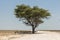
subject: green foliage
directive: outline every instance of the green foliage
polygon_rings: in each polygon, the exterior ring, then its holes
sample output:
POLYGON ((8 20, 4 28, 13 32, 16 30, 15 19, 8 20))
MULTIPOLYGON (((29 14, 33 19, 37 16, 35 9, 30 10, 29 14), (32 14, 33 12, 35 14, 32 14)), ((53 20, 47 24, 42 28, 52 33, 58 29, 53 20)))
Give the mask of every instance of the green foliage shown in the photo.
POLYGON ((43 20, 44 18, 48 18, 50 15, 50 13, 48 12, 49 11, 42 8, 40 8, 37 6, 30 7, 30 6, 22 4, 23 5, 19 5, 15 6, 17 7, 15 10, 15 14, 17 18, 22 19, 22 21, 26 24, 31 26, 35 28, 40 24, 44 22, 43 20))

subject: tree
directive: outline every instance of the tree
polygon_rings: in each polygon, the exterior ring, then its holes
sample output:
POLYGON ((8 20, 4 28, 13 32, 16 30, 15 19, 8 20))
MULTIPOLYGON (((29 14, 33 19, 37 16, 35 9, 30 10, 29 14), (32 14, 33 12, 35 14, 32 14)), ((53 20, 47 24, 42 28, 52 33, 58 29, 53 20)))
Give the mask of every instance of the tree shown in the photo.
POLYGON ((32 31, 33 35, 35 32, 35 28, 38 26, 40 26, 38 25, 44 22, 43 19, 47 18, 46 19, 50 16, 50 13, 48 12, 49 11, 42 8, 40 8, 37 6, 30 7, 30 6, 22 4, 23 5, 17 5, 15 9, 15 14, 17 18, 27 25, 32 26, 32 31))

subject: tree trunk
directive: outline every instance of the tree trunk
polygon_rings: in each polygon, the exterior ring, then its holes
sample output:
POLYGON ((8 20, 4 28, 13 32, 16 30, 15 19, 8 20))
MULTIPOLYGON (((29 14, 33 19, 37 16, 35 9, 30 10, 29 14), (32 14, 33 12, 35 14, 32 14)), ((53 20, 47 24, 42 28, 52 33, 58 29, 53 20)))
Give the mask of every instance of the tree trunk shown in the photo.
POLYGON ((35 28, 33 26, 32 28, 32 32, 34 35, 35 32, 35 28))

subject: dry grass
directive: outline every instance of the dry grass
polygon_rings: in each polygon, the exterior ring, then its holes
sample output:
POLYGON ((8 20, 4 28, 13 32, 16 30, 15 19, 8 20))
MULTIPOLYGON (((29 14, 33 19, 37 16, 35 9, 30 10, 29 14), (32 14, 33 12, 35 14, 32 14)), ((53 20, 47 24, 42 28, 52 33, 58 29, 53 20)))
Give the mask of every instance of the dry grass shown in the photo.
MULTIPOLYGON (((22 34, 31 34, 31 31, 27 31, 21 30, 22 31, 18 30, 0 30, 0 36, 6 36, 11 35, 22 34)), ((60 33, 60 30, 44 30, 43 31, 47 31, 60 33)), ((41 30, 39 30, 41 31, 43 30, 41 30)))

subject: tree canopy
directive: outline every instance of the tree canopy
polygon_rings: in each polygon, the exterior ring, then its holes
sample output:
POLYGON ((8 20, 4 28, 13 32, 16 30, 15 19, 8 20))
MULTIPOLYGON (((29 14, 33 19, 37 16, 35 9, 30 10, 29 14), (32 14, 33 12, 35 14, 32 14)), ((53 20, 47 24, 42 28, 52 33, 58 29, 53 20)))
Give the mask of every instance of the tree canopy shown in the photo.
POLYGON ((19 20, 23 21, 26 25, 33 26, 31 27, 35 29, 35 28, 40 24, 44 22, 43 19, 45 19, 46 17, 46 19, 50 16, 51 16, 49 11, 42 8, 40 8, 37 6, 30 7, 30 6, 22 4, 23 5, 17 5, 15 9, 15 14, 18 19, 19 17, 19 20))

